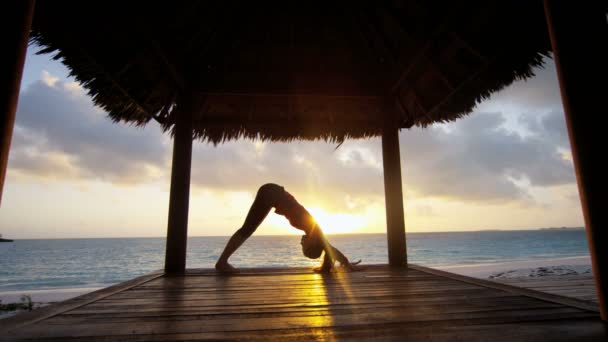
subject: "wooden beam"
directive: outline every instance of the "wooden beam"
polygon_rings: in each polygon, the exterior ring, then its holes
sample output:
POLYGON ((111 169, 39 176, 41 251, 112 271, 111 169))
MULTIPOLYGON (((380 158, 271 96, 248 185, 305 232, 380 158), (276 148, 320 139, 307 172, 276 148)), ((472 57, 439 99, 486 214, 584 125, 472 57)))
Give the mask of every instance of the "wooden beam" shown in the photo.
POLYGON ((239 129, 241 128, 259 130, 263 131, 268 130, 280 130, 301 128, 325 130, 344 131, 354 127, 368 130, 369 131, 376 131, 380 132, 384 126, 381 122, 369 121, 365 120, 359 121, 350 121, 346 122, 337 120, 333 123, 328 121, 321 122, 309 121, 304 121, 295 119, 289 120, 286 119, 279 122, 275 121, 245 121, 246 119, 236 121, 218 120, 216 121, 207 119, 203 121, 194 121, 194 126, 198 128, 221 129, 239 129))
POLYGON ((427 60, 427 65, 429 66, 433 73, 435 73, 451 91, 455 88, 454 87, 451 80, 448 79, 440 68, 439 66, 430 59, 427 60))
POLYGON ((396 57, 392 55, 388 49, 385 44, 380 38, 378 31, 374 26, 369 20, 369 13, 355 13, 356 16, 355 19, 357 22, 356 27, 360 28, 358 29, 361 36, 371 47, 371 51, 376 55, 379 60, 386 58, 386 61, 391 69, 395 68, 397 64, 396 57), (364 28, 368 30, 369 34, 367 34, 363 30, 364 28))
POLYGON ((189 200, 193 131, 193 126, 192 121, 193 109, 196 108, 196 98, 190 95, 189 97, 185 98, 182 109, 177 113, 174 129, 174 142, 172 166, 168 223, 166 247, 165 272, 170 273, 181 273, 185 271, 186 263, 186 257, 188 222, 189 200))
POLYGON ((403 118, 398 122, 403 122, 405 126, 404 128, 411 128, 414 124, 414 120, 410 115, 408 110, 401 100, 401 98, 399 97, 394 97, 394 101, 396 102, 398 108, 401 115, 400 117, 403 118))
POLYGON ((577 180, 586 229, 602 319, 608 321, 608 215, 605 209, 605 197, 608 190, 607 175, 608 169, 603 162, 605 150, 605 127, 598 122, 605 112, 605 97, 608 92, 605 81, 608 77, 608 48, 605 43, 608 38, 608 27, 605 4, 592 1, 582 3, 567 1, 544 0, 547 22, 558 76, 577 180))
POLYGON ((384 127, 382 138, 382 144, 386 213, 387 232, 389 265, 397 267, 407 266, 407 258, 405 232, 404 213, 400 159, 398 128, 392 119, 387 121, 384 127))
POLYGON ((485 72, 494 60, 494 58, 483 63, 478 70, 472 73, 464 80, 455 87, 451 89, 453 90, 430 109, 426 111, 426 116, 431 117, 434 113, 436 111, 443 105, 447 102, 462 89, 467 86, 472 82, 476 80, 483 72, 485 72))
MULTIPOLYGON (((435 39, 442 34, 446 33, 446 29, 452 27, 455 18, 462 18, 458 16, 451 15, 443 18, 443 20, 433 31, 429 36, 429 38, 410 61, 400 74, 398 78, 391 87, 391 94, 396 94, 403 84, 408 75, 412 70, 421 60, 426 55, 429 48, 435 44, 435 39)), ((475 13, 470 13, 471 18, 475 18, 484 15, 488 15, 489 4, 485 4, 477 7, 475 13)), ((430 58, 427 58, 426 63, 430 63, 432 67, 450 88, 454 87, 451 83, 434 63, 430 58)), ((467 43, 453 31, 448 31, 454 38, 458 38, 460 42, 467 43)), ((469 44, 465 46, 471 49, 471 51, 477 55, 483 60, 483 57, 477 51, 472 49, 469 44)), ((462 25, 467 26, 471 23, 459 23, 460 28, 463 29, 462 25)), ((404 30, 402 34, 408 34, 404 30)))
POLYGON ((418 52, 410 61, 400 74, 398 78, 395 82, 391 87, 391 94, 395 94, 399 89, 409 74, 418 63, 425 55, 434 42, 434 38, 438 36, 443 30, 446 24, 445 22, 436 28, 430 36, 431 37, 418 52))
POLYGON ((201 90, 198 94, 206 96, 224 96, 247 97, 273 97, 282 98, 286 97, 301 98, 316 98, 326 100, 346 99, 363 100, 376 100, 380 101, 384 98, 379 95, 335 95, 318 93, 278 93, 266 92, 262 93, 256 92, 212 92, 201 90))
POLYGON ((476 56, 478 58, 483 62, 487 62, 487 57, 482 54, 475 48, 464 39, 461 35, 453 31, 449 33, 459 44, 472 54, 476 56))
POLYGON ((156 40, 150 38, 149 40, 156 55, 166 67, 168 72, 175 83, 182 91, 186 88, 186 83, 177 70, 176 66, 170 61, 166 54, 164 50, 156 40))
POLYGON ((8 163, 9 154, 19 95, 22 75, 35 4, 35 0, 12 0, 7 3, 3 3, 1 19, 2 23, 2 29, 0 33, 0 42, 5 52, 3 54, 4 62, 0 63, 0 169, 0 204, 2 197, 3 189, 8 163))

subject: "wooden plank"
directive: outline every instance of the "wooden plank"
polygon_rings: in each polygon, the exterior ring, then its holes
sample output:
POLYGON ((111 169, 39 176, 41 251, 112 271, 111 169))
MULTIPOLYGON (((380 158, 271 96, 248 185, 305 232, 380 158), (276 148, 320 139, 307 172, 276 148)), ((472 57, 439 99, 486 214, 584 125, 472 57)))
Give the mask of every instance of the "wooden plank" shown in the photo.
MULTIPOLYGON (((355 298, 343 297, 330 300, 323 298, 278 299, 274 300, 256 299, 255 298, 238 300, 208 300, 160 302, 135 302, 131 301, 114 303, 98 304, 87 308, 91 310, 115 308, 120 309, 129 309, 135 307, 172 308, 181 307, 220 306, 255 305, 280 305, 299 304, 304 305, 312 303, 316 304, 349 303, 355 303, 359 300, 355 298)), ((472 299, 470 300, 498 297, 508 297, 506 295, 491 293, 484 293, 476 295, 472 293, 462 294, 439 296, 431 296, 422 297, 417 295, 403 296, 376 296, 367 298, 361 302, 375 301, 378 302, 383 301, 419 303, 421 306, 427 302, 442 301, 453 301, 457 302, 462 299, 472 299)))
MULTIPOLYGON (((307 298, 296 300, 278 300, 270 302, 263 299, 243 299, 239 301, 229 302, 220 300, 216 301, 205 300, 203 301, 195 301, 173 302, 162 303, 153 301, 148 303, 133 303, 127 301, 108 303, 92 303, 83 308, 85 310, 135 310, 138 308, 151 308, 166 309, 186 308, 226 306, 274 306, 297 305, 316 305, 340 303, 348 303, 352 304, 363 303, 367 303, 400 302, 406 304, 412 303, 416 305, 439 303, 458 303, 469 300, 509 300, 507 298, 522 297, 518 295, 500 291, 489 291, 486 289, 480 289, 476 292, 423 296, 418 295, 400 296, 385 296, 357 298, 350 298, 344 301, 314 300, 307 298)), ((530 301, 527 297, 523 297, 530 301)))
POLYGON ((372 286, 363 286, 355 287, 346 283, 343 287, 337 286, 330 287, 322 284, 316 284, 308 288, 304 287, 291 289, 280 287, 276 289, 260 289, 260 291, 240 289, 235 289, 229 286, 215 292, 213 290, 203 291, 187 291, 172 290, 164 293, 158 291, 141 293, 138 291, 127 293, 122 293, 107 299, 107 301, 113 300, 117 301, 125 299, 150 299, 154 300, 162 298, 169 300, 173 297, 180 298, 199 298, 204 299, 209 297, 214 298, 237 298, 246 297, 252 295, 278 295, 282 294, 293 297, 313 295, 322 295, 327 296, 334 295, 338 296, 344 294, 355 295, 360 293, 367 295, 388 293, 389 294, 433 294, 448 291, 452 294, 457 291, 475 291, 480 289, 469 284, 429 287, 410 287, 405 285, 402 287, 393 286, 384 288, 375 288, 372 286))
POLYGON ((217 293, 228 292, 233 293, 236 291, 245 293, 250 292, 260 293, 269 292, 277 292, 281 291, 290 292, 322 291, 324 292, 342 289, 347 289, 350 291, 384 291, 392 289, 407 290, 426 290, 433 291, 437 289, 469 289, 476 288, 474 285, 465 283, 454 283, 424 282, 421 284, 400 283, 388 284, 380 282, 372 282, 374 283, 343 284, 337 283, 333 284, 321 283, 322 287, 316 286, 320 284, 275 284, 274 286, 262 284, 252 284, 248 287, 231 285, 215 289, 206 287, 204 288, 191 287, 187 288, 171 288, 164 291, 156 288, 152 289, 138 289, 126 291, 115 297, 145 297, 171 294, 188 295, 203 295, 207 294, 216 295, 217 293), (383 287, 378 287, 378 285, 387 285, 383 287))
MULTIPOLYGON (((213 300, 203 300, 180 302, 181 301, 163 302, 141 302, 143 301, 136 302, 131 300, 127 302, 111 303, 103 305, 98 304, 92 308, 110 308, 121 307, 128 308, 134 306, 147 306, 171 308, 177 306, 182 306, 182 302, 186 306, 200 306, 204 303, 211 306, 230 305, 278 305, 294 303, 307 303, 324 304, 340 302, 356 302, 355 298, 345 296, 340 298, 335 298, 331 300, 321 297, 304 298, 292 299, 294 298, 268 300, 251 298, 252 299, 223 300, 219 299, 213 300)), ((411 301, 415 298, 420 296, 416 295, 404 296, 393 296, 388 295, 384 296, 371 296, 369 300, 389 300, 401 302, 406 301, 411 301)), ((472 293, 458 295, 458 298, 471 298, 472 293)), ((421 297, 423 299, 428 299, 434 297, 431 295, 426 297, 421 297)), ((494 294, 489 294, 488 297, 495 296, 501 296, 494 294)), ((444 299, 447 297, 438 297, 444 299)), ((450 295, 449 298, 454 297, 450 295)))
POLYGON ((75 309, 100 300, 112 295, 155 279, 162 276, 164 272, 158 271, 122 283, 89 293, 55 304, 44 307, 31 312, 21 314, 0 320, 0 336, 4 336, 10 332, 26 325, 30 325, 53 317, 67 311, 75 309))
POLYGON ((187 276, 184 280, 175 281, 164 277, 144 287, 148 289, 184 289, 205 288, 212 289, 229 285, 237 287, 251 287, 252 285, 267 286, 275 286, 279 284, 284 284, 292 286, 305 286, 309 284, 313 284, 318 281, 327 286, 337 285, 347 281, 353 288, 363 283, 393 285, 405 283, 412 283, 425 282, 430 285, 439 283, 431 278, 414 277, 398 277, 382 278, 384 277, 372 278, 354 277, 346 279, 327 277, 320 280, 321 278, 299 280, 294 280, 286 278, 275 278, 271 275, 266 278, 259 279, 249 277, 235 276, 231 278, 217 277, 221 279, 215 279, 211 277, 207 277, 207 279, 195 279, 187 276))
MULTIPOLYGON (((452 341, 520 341, 524 342, 549 341, 605 341, 605 328, 602 323, 595 320, 583 319, 576 320, 564 320, 537 322, 524 322, 488 325, 457 325, 452 322, 444 322, 381 324, 341 327, 289 329, 276 329, 259 332, 211 332, 141 335, 120 336, 121 341, 171 341, 194 340, 224 340, 307 341, 316 340, 320 341, 337 340, 362 341, 382 340, 393 341, 452 341)), ((82 341, 107 341, 106 337, 87 337, 82 341)))
POLYGON ((455 325, 490 324, 522 322, 533 320, 537 321, 570 318, 588 318, 593 314, 572 308, 533 310, 510 310, 490 312, 438 314, 423 314, 415 312, 396 312, 380 311, 369 314, 351 314, 331 315, 331 311, 322 315, 300 316, 295 317, 253 318, 236 317, 232 320, 222 319, 186 320, 169 320, 153 322, 123 323, 114 322, 90 324, 53 324, 54 318, 30 327, 22 336, 49 338, 64 336, 117 336, 135 334, 165 334, 205 332, 256 331, 262 332, 271 329, 285 329, 321 327, 353 326, 366 324, 415 323, 434 322, 438 320, 447 321, 455 325))
POLYGON ((381 279, 369 281, 358 281, 354 278, 353 281, 346 282, 338 281, 300 282, 291 282, 287 281, 283 282, 264 281, 221 283, 192 283, 187 286, 181 286, 168 284, 164 287, 155 285, 155 286, 140 287, 131 290, 126 293, 131 295, 175 292, 186 293, 191 293, 220 292, 229 287, 233 291, 249 291, 276 290, 277 286, 296 290, 303 289, 311 289, 311 286, 321 284, 327 289, 344 288, 361 289, 361 290, 369 288, 378 289, 378 285, 387 288, 399 288, 406 287, 411 289, 418 288, 428 288, 429 286, 452 287, 474 287, 474 285, 448 280, 443 282, 427 280, 409 279, 402 279, 399 281, 386 281, 381 279))
POLYGON ((129 323, 145 324, 149 322, 176 321, 186 321, 195 320, 200 321, 204 325, 212 321, 223 321, 249 319, 266 319, 272 324, 271 320, 298 317, 330 316, 334 318, 345 315, 376 316, 379 311, 387 315, 410 317, 414 319, 430 316, 440 319, 446 315, 469 314, 482 314, 486 317, 501 315, 508 311, 516 311, 524 313, 551 314, 562 312, 582 312, 546 302, 535 305, 509 305, 505 307, 478 305, 457 305, 447 306, 443 305, 408 307, 387 304, 380 307, 370 306, 353 307, 349 305, 337 307, 332 306, 328 307, 308 308, 304 310, 293 309, 277 311, 269 310, 262 312, 255 311, 247 312, 238 311, 221 313, 199 313, 195 312, 175 314, 143 314, 139 313, 135 315, 126 314, 118 315, 59 315, 45 323, 56 325, 73 325, 105 323, 114 323, 118 324, 129 323))
POLYGON ((478 289, 470 285, 457 285, 429 287, 405 287, 401 288, 397 287, 376 288, 367 285, 356 287, 346 285, 343 287, 336 286, 332 287, 321 285, 321 288, 295 287, 291 289, 285 288, 275 289, 263 288, 247 290, 228 287, 219 290, 214 293, 213 290, 195 290, 191 289, 182 291, 178 289, 173 289, 167 292, 157 291, 146 292, 136 291, 128 293, 122 293, 106 300, 115 301, 126 299, 147 299, 164 298, 169 300, 173 297, 180 298, 199 298, 203 299, 209 297, 215 298, 219 296, 226 298, 234 297, 238 298, 242 296, 253 295, 285 295, 292 296, 327 295, 344 293, 351 294, 363 294, 367 295, 388 293, 393 294, 406 294, 410 293, 415 294, 432 294, 443 291, 449 291, 453 293, 457 291, 477 290, 478 289))
MULTIPOLYGON (((247 305, 225 306, 218 305, 214 306, 178 307, 167 308, 149 307, 145 309, 140 307, 130 308, 112 308, 104 310, 97 309, 73 310, 60 316, 64 318, 81 316, 89 318, 148 317, 182 316, 193 315, 220 315, 278 313, 309 312, 323 310, 357 310, 357 308, 367 308, 371 307, 378 309, 398 307, 403 310, 412 310, 422 305, 434 307, 447 307, 454 306, 461 307, 467 305, 475 307, 483 307, 478 303, 471 304, 471 299, 463 300, 456 302, 437 302, 425 303, 385 301, 353 303, 338 303, 334 304, 314 303, 292 303, 280 305, 247 305)), ((483 301, 485 308, 511 309, 518 308, 543 308, 560 307, 560 304, 539 301, 519 300, 512 298, 490 298, 483 301)))
MULTIPOLYGON (((605 341, 605 326, 596 320, 584 319, 569 320, 541 321, 479 325, 456 325, 451 322, 434 322, 422 323, 373 324, 357 326, 318 328, 286 329, 276 329, 259 332, 206 332, 188 333, 120 335, 120 341, 164 341, 221 340, 306 341, 317 340, 321 341, 334 340, 364 341, 377 340, 403 341, 407 336, 407 341, 529 341, 605 341)), ((97 337, 89 336, 84 338, 70 338, 70 341, 108 341, 106 336, 97 337)))
POLYGON ((448 311, 453 312, 464 311, 468 312, 517 309, 562 308, 559 304, 541 301, 531 301, 526 298, 516 297, 496 300, 492 298, 485 300, 481 303, 474 303, 465 300, 455 303, 418 303, 387 301, 381 302, 318 304, 307 303, 302 305, 262 306, 227 306, 176 308, 159 310, 154 308, 146 311, 138 310, 84 311, 71 311, 60 316, 61 319, 92 320, 114 320, 124 318, 132 319, 145 317, 150 318, 183 317, 194 316, 198 317, 205 316, 223 316, 228 318, 232 315, 254 315, 260 317, 264 315, 297 315, 329 311, 333 315, 344 313, 364 312, 379 309, 416 310, 423 305, 425 309, 448 311))

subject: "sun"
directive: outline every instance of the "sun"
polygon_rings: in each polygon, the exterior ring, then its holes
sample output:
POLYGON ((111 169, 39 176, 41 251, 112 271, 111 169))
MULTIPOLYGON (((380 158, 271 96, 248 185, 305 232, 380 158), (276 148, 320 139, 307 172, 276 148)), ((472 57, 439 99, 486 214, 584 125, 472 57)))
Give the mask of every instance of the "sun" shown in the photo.
POLYGON ((341 213, 330 213, 319 207, 311 207, 307 209, 312 215, 325 233, 330 234, 334 234, 355 233, 361 230, 365 226, 365 221, 362 215, 341 213))

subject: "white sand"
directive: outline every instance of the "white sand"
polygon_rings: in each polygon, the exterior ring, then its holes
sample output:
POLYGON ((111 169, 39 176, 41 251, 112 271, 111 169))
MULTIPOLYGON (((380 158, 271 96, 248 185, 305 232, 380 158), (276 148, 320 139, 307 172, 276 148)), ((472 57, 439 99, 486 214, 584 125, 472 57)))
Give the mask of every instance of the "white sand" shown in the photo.
POLYGON ((503 277, 517 277, 542 276, 550 274, 557 275, 573 274, 572 271, 580 275, 591 269, 591 260, 589 256, 580 256, 578 257, 569 257, 549 259, 542 259, 500 263, 469 265, 448 266, 436 268, 450 272, 478 278, 503 277))
MULTIPOLYGON (((50 304, 70 299, 81 295, 87 293, 95 291, 101 288, 66 288, 64 289, 40 290, 6 291, 0 293, 0 300, 3 304, 16 303, 22 303, 21 297, 24 295, 29 295, 36 309, 37 308, 50 304)), ((10 311, 0 311, 0 319, 9 317, 25 311, 24 310, 10 311)))
POLYGON ((66 288, 64 289, 36 290, 6 291, 7 292, 0 292, 0 299, 4 304, 13 303, 21 303, 21 295, 29 295, 34 303, 50 303, 63 301, 92 291, 98 290, 100 288, 66 288))

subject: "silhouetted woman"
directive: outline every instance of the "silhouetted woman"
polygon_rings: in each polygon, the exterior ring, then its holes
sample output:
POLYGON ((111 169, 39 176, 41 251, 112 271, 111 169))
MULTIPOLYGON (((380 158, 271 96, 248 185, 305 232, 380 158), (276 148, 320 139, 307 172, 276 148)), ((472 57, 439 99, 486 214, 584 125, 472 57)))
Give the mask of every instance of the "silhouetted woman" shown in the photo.
POLYGON ((325 252, 323 261, 320 267, 314 269, 319 272, 330 272, 333 268, 336 260, 348 270, 357 270, 356 266, 360 261, 352 263, 337 249, 328 242, 319 226, 309 212, 290 194, 277 184, 268 183, 260 187, 243 225, 240 229, 235 232, 228 242, 222 254, 215 265, 217 271, 224 273, 231 273, 237 270, 227 262, 229 257, 252 235, 274 206, 275 213, 286 217, 292 226, 303 231, 305 235, 301 238, 302 251, 305 256, 312 259, 317 259, 325 252))

